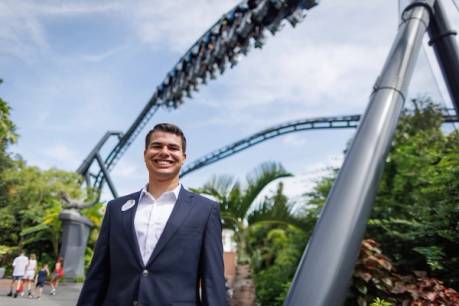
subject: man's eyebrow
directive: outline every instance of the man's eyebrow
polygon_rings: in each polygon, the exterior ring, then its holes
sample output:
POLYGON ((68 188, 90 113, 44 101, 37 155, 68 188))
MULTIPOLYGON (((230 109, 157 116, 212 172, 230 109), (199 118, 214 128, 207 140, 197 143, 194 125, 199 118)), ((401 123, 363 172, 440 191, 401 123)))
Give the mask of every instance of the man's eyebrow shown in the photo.
POLYGON ((152 145, 165 145, 175 147, 179 147, 181 146, 175 143, 170 143, 158 141, 154 141, 150 143, 150 147, 152 145))

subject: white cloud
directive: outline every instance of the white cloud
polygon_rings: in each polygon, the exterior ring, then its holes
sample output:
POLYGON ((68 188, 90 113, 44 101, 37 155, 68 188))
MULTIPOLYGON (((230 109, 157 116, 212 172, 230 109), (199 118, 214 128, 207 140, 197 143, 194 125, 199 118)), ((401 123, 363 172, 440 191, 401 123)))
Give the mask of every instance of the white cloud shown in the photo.
POLYGON ((331 169, 338 168, 341 166, 344 160, 344 154, 338 155, 332 155, 324 156, 320 162, 313 163, 309 163, 299 171, 300 175, 304 174, 307 175, 313 175, 319 177, 326 175, 330 173, 331 169))
MULTIPOLYGON (((0 17, 2 20, 2 27, 0 27, 0 54, 4 54, 16 57, 26 61, 32 60, 38 56, 46 54, 50 54, 58 60, 60 55, 58 53, 54 53, 48 41, 46 29, 44 25, 45 18, 56 16, 68 16, 111 13, 122 11, 119 4, 109 2, 103 3, 85 2, 73 3, 51 0, 53 1, 13 1, 7 0, 0 2, 0 17)), ((88 55, 87 57, 93 61, 103 58, 115 51, 105 51, 98 55, 88 55)), ((65 53, 61 56, 65 57, 65 53)))
POLYGON ((281 137, 281 143, 283 143, 285 145, 289 146, 300 147, 298 146, 304 147, 308 142, 307 138, 302 134, 301 133, 299 134, 288 134, 281 137))
POLYGON ((131 179, 135 177, 145 177, 145 174, 146 170, 144 169, 139 169, 139 163, 135 162, 132 162, 126 159, 123 159, 119 161, 117 165, 114 169, 112 173, 114 179, 131 179))
POLYGON ((64 144, 57 144, 45 149, 44 152, 45 155, 53 160, 53 164, 57 165, 62 164, 69 165, 67 166, 76 169, 79 165, 81 163, 81 159, 78 153, 73 149, 64 144))
POLYGON ((141 40, 155 48, 160 47, 183 53, 215 22, 224 14, 239 2, 235 0, 198 0, 192 1, 186 0, 164 1, 158 1, 141 0, 143 1, 128 2, 125 8, 132 17, 132 21, 134 25, 134 29, 141 40))
POLYGON ((21 58, 27 58, 27 56, 37 51, 45 51, 49 50, 49 46, 43 28, 36 18, 24 9, 23 6, 17 4, 22 2, 14 2, 15 6, 11 1, 0 2, 0 17, 2 21, 2 25, 0 28, 0 54, 4 54, 21 58))
MULTIPOLYGON (((162 77, 157 66, 159 61, 180 56, 221 16, 237 4, 237 0, 155 1, 59 1, 12 1, 0 1, 0 54, 19 57, 18 68, 3 78, 18 81, 13 103, 23 103, 20 131, 28 145, 25 158, 30 161, 44 155, 32 153, 34 136, 26 137, 27 133, 39 133, 68 140, 67 148, 73 148, 78 137, 82 152, 88 152, 107 129, 124 130, 140 111, 152 90, 162 77), (127 41, 121 39, 103 51, 90 49, 91 40, 104 41, 100 33, 88 33, 88 50, 69 55, 59 53, 53 49, 46 23, 49 19, 76 17, 80 19, 107 17, 107 32, 123 30, 127 41), (138 75, 125 77, 123 72, 139 64, 149 67, 148 75, 139 71, 138 75), (115 56, 117 61, 110 62, 110 69, 99 64, 115 56), (157 62, 145 60, 150 52, 157 62), (135 56, 143 55, 141 64, 135 56), (111 22, 121 27, 110 28, 111 22)), ((374 83, 392 43, 397 27, 396 2, 383 0, 369 1, 354 0, 342 1, 335 0, 322 2, 309 13, 305 21, 293 29, 288 25, 275 37, 269 36, 265 48, 253 50, 235 67, 205 87, 169 118, 161 110, 153 119, 173 118, 192 123, 196 134, 189 138, 200 139, 204 132, 224 132, 220 142, 201 141, 199 151, 211 150, 229 140, 236 140, 270 126, 295 119, 358 113, 363 111, 374 83)), ((115 169, 114 175, 121 183, 120 191, 131 191, 146 181, 142 161, 122 164, 132 154, 128 152, 115 169)), ((309 161, 299 160, 292 172, 301 173, 328 165, 328 159, 324 162, 300 168, 309 161)), ((416 83, 421 88, 426 88, 429 80, 416 72, 416 83)), ((282 137, 282 143, 297 143, 299 135, 282 137)), ((64 166, 63 153, 53 149, 64 166)), ((41 164, 57 165, 46 157, 41 164)), ((311 156, 318 147, 310 147, 311 156)), ((72 23, 65 26, 76 27, 81 25, 72 23)), ((233 164, 227 170, 235 172, 233 164)), ((8 89, 10 85, 6 83, 1 87, 8 89)), ((64 168, 75 168, 74 160, 72 165, 64 168)), ((320 151, 321 158, 328 155, 320 151)), ((68 42, 58 41, 67 47, 68 42)), ((76 165, 82 160, 82 153, 76 165)))

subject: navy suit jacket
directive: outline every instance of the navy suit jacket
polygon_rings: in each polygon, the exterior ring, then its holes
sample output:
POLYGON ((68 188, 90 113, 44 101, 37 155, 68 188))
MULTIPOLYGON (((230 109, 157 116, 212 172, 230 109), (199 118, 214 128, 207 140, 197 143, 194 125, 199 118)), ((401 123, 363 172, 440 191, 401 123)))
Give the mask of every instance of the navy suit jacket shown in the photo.
POLYGON ((112 200, 108 204, 90 267, 78 301, 77 306, 129 306, 133 305, 144 306, 225 306, 225 287, 220 212, 218 203, 188 191, 182 187, 166 226, 147 264, 143 264, 134 227, 134 218, 139 200, 140 192, 135 193, 112 200), (134 200, 136 205, 124 211, 120 208, 129 200, 134 200))

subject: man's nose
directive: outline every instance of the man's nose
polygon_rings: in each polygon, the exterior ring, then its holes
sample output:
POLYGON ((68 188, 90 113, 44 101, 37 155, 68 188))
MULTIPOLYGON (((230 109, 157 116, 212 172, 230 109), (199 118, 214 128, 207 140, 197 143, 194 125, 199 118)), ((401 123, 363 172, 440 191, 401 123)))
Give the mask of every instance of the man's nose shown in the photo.
POLYGON ((166 147, 168 146, 165 146, 161 147, 161 148, 159 153, 162 154, 168 154, 170 153, 168 148, 166 147))

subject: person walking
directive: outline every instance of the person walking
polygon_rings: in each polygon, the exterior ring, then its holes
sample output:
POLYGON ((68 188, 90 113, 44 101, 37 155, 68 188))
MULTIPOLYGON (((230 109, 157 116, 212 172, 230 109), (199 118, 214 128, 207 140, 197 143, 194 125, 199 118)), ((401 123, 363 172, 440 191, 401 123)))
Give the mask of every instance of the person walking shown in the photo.
POLYGON ((22 250, 19 256, 15 257, 12 264, 13 268, 13 278, 10 287, 10 292, 6 295, 10 296, 14 296, 12 297, 17 298, 18 294, 21 290, 20 289, 23 284, 22 285, 22 280, 24 276, 25 272, 26 265, 28 264, 28 259, 25 255, 25 251, 22 250), (14 289, 14 294, 13 292, 14 289))
POLYGON ((53 272, 51 276, 51 290, 50 294, 55 296, 57 288, 59 284, 59 281, 63 278, 64 274, 64 264, 63 257, 59 256, 56 262, 54 271, 53 272))
POLYGON ((39 270, 35 278, 35 288, 34 297, 37 297, 35 298, 40 299, 42 294, 44 285, 45 285, 46 279, 49 274, 48 264, 43 264, 42 268, 39 270))
POLYGON ((25 273, 23 281, 24 281, 24 292, 27 288, 28 295, 31 299, 33 297, 32 292, 31 287, 32 289, 32 283, 34 282, 37 265, 36 255, 32 253, 25 268, 25 273))
POLYGON ((76 306, 97 306, 134 305, 143 306, 160 305, 183 306, 225 306, 225 292, 222 235, 219 204, 215 202, 185 189, 179 181, 179 172, 186 158, 186 139, 181 129, 175 125, 161 122, 148 132, 145 138, 144 161, 148 172, 149 182, 139 191, 113 200, 108 203, 91 264, 76 306))

